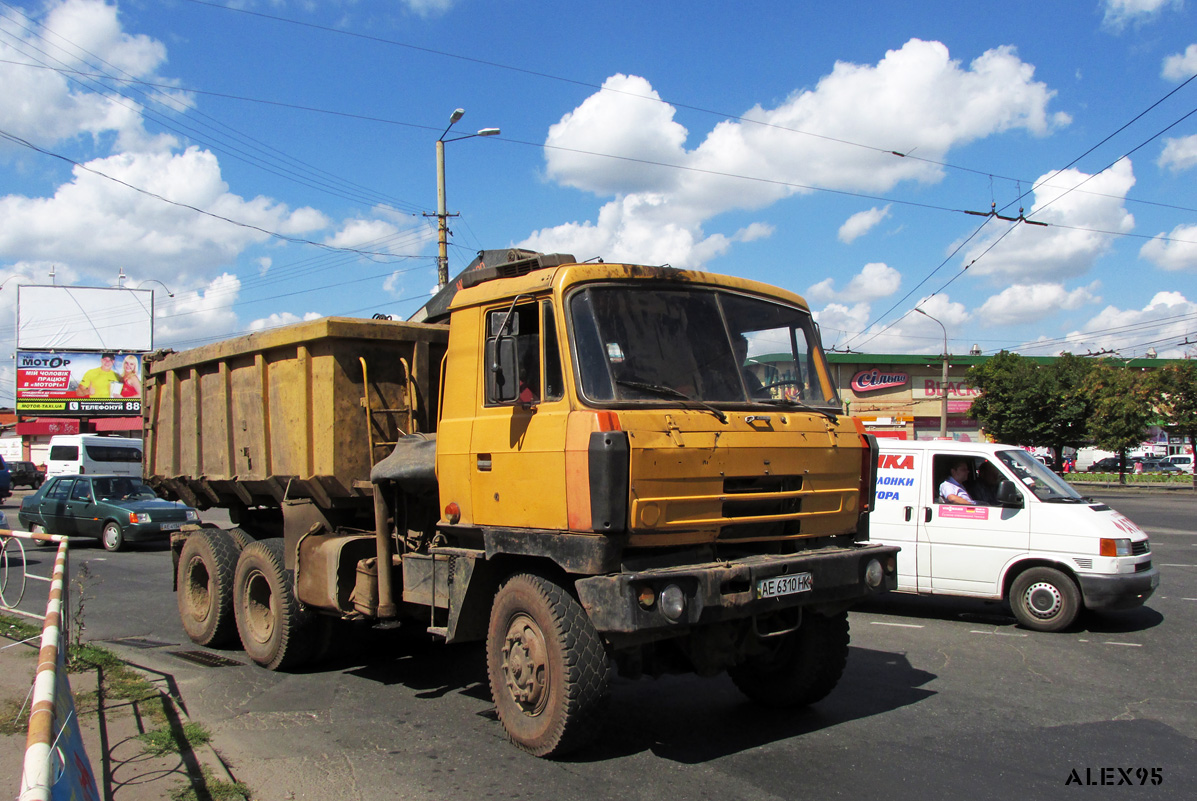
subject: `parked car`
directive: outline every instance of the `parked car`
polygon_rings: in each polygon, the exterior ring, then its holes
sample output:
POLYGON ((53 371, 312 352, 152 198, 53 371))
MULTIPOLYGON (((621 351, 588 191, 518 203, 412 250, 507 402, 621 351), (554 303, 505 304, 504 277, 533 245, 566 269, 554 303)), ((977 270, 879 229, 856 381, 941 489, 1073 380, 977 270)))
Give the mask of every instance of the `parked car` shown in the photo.
POLYGON ((39 488, 45 479, 45 470, 28 461, 15 461, 9 463, 10 477, 10 483, 12 487, 25 486, 35 489, 39 488))
MULTIPOLYGON (((1106 457, 1093 462, 1088 468, 1088 472, 1118 472, 1119 468, 1119 458, 1116 456, 1112 457, 1106 457)), ((1128 471, 1133 471, 1133 462, 1128 458, 1126 465, 1128 471)))
POLYGON ((136 476, 88 475, 51 476, 35 493, 23 499, 18 516, 21 527, 30 531, 63 535, 99 538, 107 551, 118 551, 127 543, 162 539, 185 524, 199 521, 198 513, 194 508, 159 498, 152 488, 136 476))
POLYGON ((1183 472, 1190 474, 1194 474, 1194 457, 1191 455, 1185 455, 1179 454, 1166 457, 1166 461, 1175 465, 1183 472))
POLYGON ((1179 473, 1183 472, 1180 467, 1168 461, 1161 459, 1143 459, 1141 463, 1143 467, 1143 472, 1148 473, 1179 473))

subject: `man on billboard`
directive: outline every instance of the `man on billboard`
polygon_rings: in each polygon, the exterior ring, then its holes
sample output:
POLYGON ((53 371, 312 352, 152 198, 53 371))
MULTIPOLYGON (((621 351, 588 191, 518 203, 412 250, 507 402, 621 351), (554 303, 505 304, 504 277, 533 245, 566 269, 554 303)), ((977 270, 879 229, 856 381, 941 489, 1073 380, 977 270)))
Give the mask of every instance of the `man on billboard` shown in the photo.
POLYGON ((104 398, 112 398, 111 387, 114 382, 121 382, 120 376, 113 370, 115 358, 113 353, 104 353, 101 357, 100 366, 86 371, 77 386, 76 393, 77 397, 104 398))

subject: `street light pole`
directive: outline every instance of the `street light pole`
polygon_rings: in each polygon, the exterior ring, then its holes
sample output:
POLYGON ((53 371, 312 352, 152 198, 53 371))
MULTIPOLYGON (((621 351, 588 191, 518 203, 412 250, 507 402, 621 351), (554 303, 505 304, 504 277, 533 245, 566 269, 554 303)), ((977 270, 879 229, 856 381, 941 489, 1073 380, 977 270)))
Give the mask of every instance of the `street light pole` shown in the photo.
POLYGON ((949 358, 946 329, 941 321, 921 309, 916 307, 914 311, 935 321, 943 329, 944 342, 941 390, 941 415, 939 436, 946 439, 947 433, 948 398, 948 380, 949 358))
POLYGON ((448 234, 447 221, 445 168, 444 143, 465 139, 498 135, 502 131, 498 128, 487 128, 479 130, 475 133, 447 140, 444 138, 455 123, 461 119, 465 111, 459 107, 450 115, 449 124, 436 142, 437 196, 438 242, 438 288, 445 286, 448 282, 447 238, 448 234))

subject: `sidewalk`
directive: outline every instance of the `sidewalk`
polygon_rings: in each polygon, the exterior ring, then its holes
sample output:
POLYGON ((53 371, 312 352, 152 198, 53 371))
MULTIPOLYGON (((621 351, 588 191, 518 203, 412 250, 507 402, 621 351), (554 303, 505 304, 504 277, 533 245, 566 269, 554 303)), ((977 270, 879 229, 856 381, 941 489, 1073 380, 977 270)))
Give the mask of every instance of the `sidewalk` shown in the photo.
MULTIPOLYGON (((103 801, 173 801, 183 799, 234 801, 247 798, 244 788, 236 785, 218 754, 204 739, 202 729, 191 724, 172 697, 164 679, 134 671, 119 663, 69 675, 86 752, 95 775, 99 798, 103 801), (156 753, 153 746, 162 745, 174 749, 179 742, 188 743, 180 750, 156 753), (149 733, 150 743, 140 737, 149 733)), ((14 734, 12 720, 25 702, 36 669, 37 641, 5 648, 15 642, 0 631, 0 711, 4 716, 0 738, 0 773, 7 781, 0 793, 6 797, 18 798, 25 751, 24 719, 14 734)))

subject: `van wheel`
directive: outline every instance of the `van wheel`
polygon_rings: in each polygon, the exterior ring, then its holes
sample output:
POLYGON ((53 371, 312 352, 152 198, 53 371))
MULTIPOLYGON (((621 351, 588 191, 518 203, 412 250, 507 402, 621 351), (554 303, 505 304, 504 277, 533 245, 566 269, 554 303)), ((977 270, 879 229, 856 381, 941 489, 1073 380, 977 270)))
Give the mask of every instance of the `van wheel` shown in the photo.
POLYGON ((812 612, 806 612, 799 628, 789 634, 773 639, 778 641, 770 653, 752 657, 748 661, 727 670, 734 684, 747 697, 758 704, 776 707, 798 707, 812 704, 824 698, 835 688, 846 666, 850 637, 847 611, 830 617, 812 612))
POLYGON ((184 629, 192 641, 199 645, 217 647, 228 644, 234 639, 236 632, 233 610, 233 584, 238 552, 229 537, 219 529, 209 528, 193 533, 187 537, 180 555, 177 582, 177 602, 181 621, 184 629))
POLYGON ((1065 629, 1074 622, 1080 611, 1081 601, 1079 589, 1071 579, 1059 570, 1045 567, 1037 567, 1026 570, 1016 578, 1011 588, 1009 600, 1014 615, 1022 626, 1036 631, 1053 632, 1065 629))
POLYGON ((583 608, 564 588, 540 576, 521 574, 509 578, 499 589, 492 608, 486 646, 488 677, 497 714, 512 742, 521 749, 539 757, 560 756, 590 743, 599 733, 607 703, 611 672, 603 644, 583 608))
POLYGON ((280 670, 297 667, 309 658, 312 646, 307 635, 309 617, 293 594, 291 574, 284 566, 284 546, 281 537, 255 541, 245 547, 237 561, 234 584, 234 615, 241 640, 247 654, 254 662, 270 670, 280 670))
POLYGON ((110 552, 115 552, 119 551, 124 547, 125 543, 122 530, 119 524, 114 521, 108 521, 103 527, 101 540, 104 548, 110 552))

